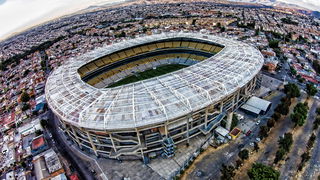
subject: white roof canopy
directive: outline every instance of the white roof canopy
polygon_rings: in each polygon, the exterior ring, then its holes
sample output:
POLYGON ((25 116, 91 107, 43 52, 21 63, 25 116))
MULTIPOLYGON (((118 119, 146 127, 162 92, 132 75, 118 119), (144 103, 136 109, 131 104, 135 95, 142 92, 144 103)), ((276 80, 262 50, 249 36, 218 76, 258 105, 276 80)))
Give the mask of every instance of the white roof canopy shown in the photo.
POLYGON ((256 48, 240 42, 225 38, 197 33, 186 33, 176 32, 146 36, 128 40, 100 48, 78 57, 69 59, 61 66, 53 71, 49 77, 46 84, 46 98, 49 106, 62 120, 81 127, 105 130, 122 129, 140 127, 163 122, 182 116, 205 107, 224 98, 249 82, 260 70, 263 64, 263 56, 256 48), (93 87, 81 80, 77 70, 82 66, 98 58, 119 50, 163 39, 174 38, 183 37, 203 40, 213 42, 225 46, 220 52, 213 56, 196 64, 174 72, 150 79, 117 87, 101 89, 93 87))

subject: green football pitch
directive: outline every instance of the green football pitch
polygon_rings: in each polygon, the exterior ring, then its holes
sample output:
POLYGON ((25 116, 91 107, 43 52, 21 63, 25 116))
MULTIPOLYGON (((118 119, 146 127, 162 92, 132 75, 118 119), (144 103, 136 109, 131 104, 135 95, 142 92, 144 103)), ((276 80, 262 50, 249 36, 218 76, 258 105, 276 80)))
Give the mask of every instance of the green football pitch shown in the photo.
POLYGON ((129 76, 123 79, 108 86, 107 88, 115 87, 131 83, 147 79, 163 75, 171 72, 176 71, 183 68, 187 67, 186 65, 176 64, 170 64, 168 65, 159 66, 155 69, 151 69, 141 72, 134 74, 136 75, 129 76))

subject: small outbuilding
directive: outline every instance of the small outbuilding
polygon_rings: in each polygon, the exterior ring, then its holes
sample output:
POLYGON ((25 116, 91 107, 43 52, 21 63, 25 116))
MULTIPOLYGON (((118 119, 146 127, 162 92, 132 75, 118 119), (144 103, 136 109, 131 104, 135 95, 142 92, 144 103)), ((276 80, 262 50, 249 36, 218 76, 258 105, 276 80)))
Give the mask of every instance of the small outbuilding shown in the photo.
POLYGON ((253 115, 254 116, 263 115, 267 113, 270 108, 272 103, 266 100, 253 96, 254 97, 249 98, 249 99, 245 104, 241 106, 241 109, 248 113, 253 115))

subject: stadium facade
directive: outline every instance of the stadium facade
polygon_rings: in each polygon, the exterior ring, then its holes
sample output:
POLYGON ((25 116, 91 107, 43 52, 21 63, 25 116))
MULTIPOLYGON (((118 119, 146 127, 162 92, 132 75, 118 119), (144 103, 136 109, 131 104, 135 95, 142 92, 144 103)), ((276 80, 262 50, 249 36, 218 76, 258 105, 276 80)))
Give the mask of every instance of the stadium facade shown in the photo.
POLYGON ((174 146, 181 143, 189 143, 190 139, 196 136, 209 136, 222 120, 226 121, 226 127, 230 129, 233 111, 239 107, 250 97, 257 87, 258 75, 263 63, 263 56, 256 48, 234 40, 210 35, 176 32, 145 36, 120 42, 100 48, 81 56, 70 59, 54 71, 49 77, 46 84, 46 98, 49 106, 59 120, 66 133, 81 149, 91 152, 100 157, 113 158, 129 158, 136 157, 145 159, 151 152, 171 157, 174 153, 174 146), (190 66, 174 72, 137 82, 111 88, 107 87, 124 78, 145 70, 154 68, 165 64, 182 64, 190 66))

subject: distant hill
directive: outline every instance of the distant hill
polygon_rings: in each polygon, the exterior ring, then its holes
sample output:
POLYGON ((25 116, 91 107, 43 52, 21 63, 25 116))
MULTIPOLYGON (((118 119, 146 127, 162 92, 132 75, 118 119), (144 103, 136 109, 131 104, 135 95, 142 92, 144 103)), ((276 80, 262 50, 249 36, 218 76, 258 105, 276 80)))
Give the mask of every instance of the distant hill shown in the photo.
POLYGON ((320 18, 320 12, 318 11, 312 11, 312 16, 319 18, 320 18))
POLYGON ((304 1, 300 1, 300 3, 298 4, 289 3, 290 1, 285 2, 277 0, 229 0, 227 1, 236 2, 251 3, 267 5, 268 6, 284 8, 288 8, 296 10, 296 11, 304 14, 313 16, 319 18, 320 18, 320 13, 319 11, 311 10, 311 8, 315 9, 314 7, 317 9, 320 9, 320 7, 313 6, 313 7, 310 8, 311 4, 305 3, 304 1))

